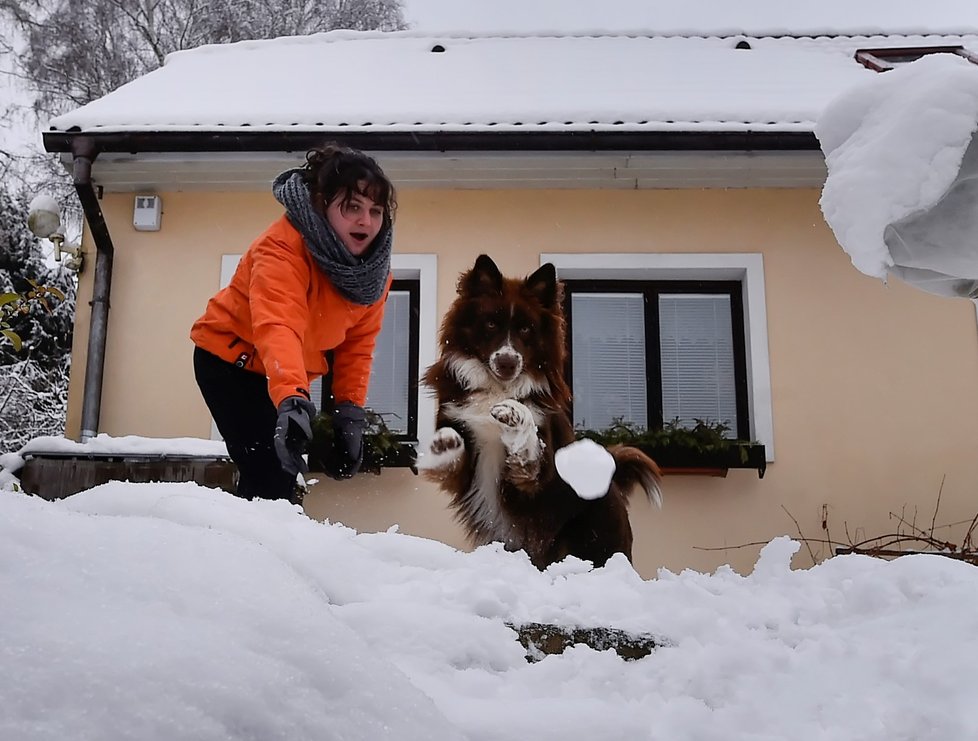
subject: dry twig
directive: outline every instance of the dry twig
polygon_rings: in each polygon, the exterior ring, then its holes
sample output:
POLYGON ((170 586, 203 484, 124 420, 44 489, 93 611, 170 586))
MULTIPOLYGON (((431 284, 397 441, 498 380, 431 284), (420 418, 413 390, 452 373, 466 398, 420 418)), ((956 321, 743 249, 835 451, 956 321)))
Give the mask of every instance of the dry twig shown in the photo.
MULTIPOLYGON (((978 550, 975 546, 974 535, 978 526, 978 513, 969 521, 962 521, 940 526, 936 523, 946 476, 941 482, 929 530, 923 530, 916 525, 916 507, 912 520, 908 521, 904 514, 888 513, 898 524, 897 530, 856 541, 849 532, 848 523, 844 521, 845 541, 837 541, 831 537, 827 503, 821 506, 821 529, 825 534, 825 538, 809 538, 805 536, 799 522, 783 504, 782 508, 794 524, 800 541, 805 545, 813 564, 819 562, 811 545, 827 546, 834 550, 835 555, 857 554, 883 558, 893 558, 905 555, 920 554, 939 555, 978 565, 978 550), (934 533, 939 529, 960 525, 966 522, 970 524, 960 544, 937 537, 934 533)), ((710 547, 695 547, 696 550, 715 551, 762 546, 767 542, 750 542, 734 546, 710 547)))

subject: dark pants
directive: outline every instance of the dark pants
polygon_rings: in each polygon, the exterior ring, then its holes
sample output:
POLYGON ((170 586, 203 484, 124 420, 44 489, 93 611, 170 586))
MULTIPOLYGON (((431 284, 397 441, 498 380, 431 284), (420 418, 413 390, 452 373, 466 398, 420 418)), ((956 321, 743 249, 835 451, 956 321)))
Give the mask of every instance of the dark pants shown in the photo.
POLYGON ((194 352, 195 377, 216 425, 239 472, 237 495, 245 498, 282 499, 297 501, 296 477, 290 475, 283 470, 274 448, 273 438, 277 419, 277 411, 268 394, 267 379, 262 375, 238 367, 196 346, 194 352))

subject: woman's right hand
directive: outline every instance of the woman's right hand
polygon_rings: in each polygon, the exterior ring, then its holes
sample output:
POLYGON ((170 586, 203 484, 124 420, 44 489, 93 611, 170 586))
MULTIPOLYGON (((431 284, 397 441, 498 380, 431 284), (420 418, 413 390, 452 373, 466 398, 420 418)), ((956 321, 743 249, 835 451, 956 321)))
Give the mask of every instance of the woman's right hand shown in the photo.
POLYGON ((312 436, 312 421, 316 414, 316 407, 310 400, 300 396, 289 396, 279 404, 274 440, 275 449, 284 471, 293 476, 308 472, 308 467, 303 455, 312 436))

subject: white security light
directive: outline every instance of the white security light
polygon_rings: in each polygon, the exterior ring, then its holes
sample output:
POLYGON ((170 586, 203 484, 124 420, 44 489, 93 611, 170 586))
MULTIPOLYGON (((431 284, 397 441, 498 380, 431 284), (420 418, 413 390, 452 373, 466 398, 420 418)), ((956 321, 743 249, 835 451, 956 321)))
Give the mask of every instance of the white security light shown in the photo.
POLYGON ((80 272, 83 264, 83 255, 79 245, 66 244, 60 216, 60 209, 56 200, 48 194, 39 194, 33 198, 28 207, 28 227, 33 234, 40 238, 50 240, 54 248, 54 256, 56 261, 61 261, 62 253, 69 255, 65 263, 67 268, 80 272))

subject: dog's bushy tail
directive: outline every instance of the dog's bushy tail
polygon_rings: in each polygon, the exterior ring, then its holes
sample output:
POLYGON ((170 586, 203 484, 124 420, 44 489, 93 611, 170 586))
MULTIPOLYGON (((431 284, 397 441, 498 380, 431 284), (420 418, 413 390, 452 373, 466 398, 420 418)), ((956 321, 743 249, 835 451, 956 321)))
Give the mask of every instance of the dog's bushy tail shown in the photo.
POLYGON ((661 480, 661 472, 657 464, 647 455, 637 448, 631 446, 618 444, 607 448, 615 461, 616 469, 613 480, 626 495, 636 484, 642 489, 650 501, 658 507, 662 507, 661 480))

